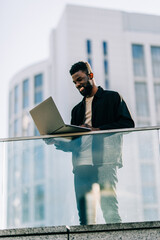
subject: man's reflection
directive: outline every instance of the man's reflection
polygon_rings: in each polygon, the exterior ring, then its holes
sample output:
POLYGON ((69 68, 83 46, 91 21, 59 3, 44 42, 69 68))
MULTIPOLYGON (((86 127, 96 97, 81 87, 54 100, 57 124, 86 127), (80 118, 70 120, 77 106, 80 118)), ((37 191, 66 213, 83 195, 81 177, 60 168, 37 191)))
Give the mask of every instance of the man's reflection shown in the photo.
POLYGON ((67 152, 70 151, 72 152, 72 159, 74 178, 74 183, 77 206, 79 216, 79 220, 81 225, 92 224, 96 223, 96 209, 98 199, 99 199, 104 218, 106 223, 115 223, 122 222, 118 212, 118 203, 116 195, 117 169, 122 166, 122 134, 116 134, 108 135, 104 134, 88 135, 83 136, 75 139, 70 142, 66 142, 55 140, 54 141, 56 148, 67 152), (96 196, 94 193, 94 189, 98 184, 98 190, 96 196), (90 194, 90 198, 88 197, 90 194))

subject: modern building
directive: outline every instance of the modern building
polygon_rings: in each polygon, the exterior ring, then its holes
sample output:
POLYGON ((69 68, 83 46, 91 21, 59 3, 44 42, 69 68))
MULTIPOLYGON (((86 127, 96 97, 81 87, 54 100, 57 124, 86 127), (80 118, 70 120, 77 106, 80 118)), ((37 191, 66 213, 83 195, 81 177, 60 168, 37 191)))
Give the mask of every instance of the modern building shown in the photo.
MULTIPOLYGON (((47 60, 43 62, 35 64, 19 72, 10 82, 9 97, 9 137, 38 135, 38 133, 29 114, 29 110, 34 106, 46 98, 52 95, 65 121, 69 123, 71 108, 82 98, 73 85, 69 72, 71 65, 76 62, 82 60, 88 61, 91 65, 94 73, 97 84, 107 89, 111 89, 119 92, 125 99, 135 121, 137 126, 151 126, 160 124, 160 16, 149 15, 133 13, 90 7, 67 5, 57 27, 51 32, 50 39, 50 54, 47 60)), ((160 215, 160 204, 159 193, 154 192, 157 181, 155 171, 159 165, 157 158, 154 154, 141 154, 141 148, 143 140, 143 135, 136 139, 138 143, 135 152, 132 157, 136 164, 138 170, 145 177, 142 179, 138 178, 137 182, 138 190, 141 194, 142 198, 138 199, 139 203, 143 202, 145 207, 140 215, 140 219, 146 219, 152 215, 154 210, 154 217, 160 215), (155 186, 151 186, 146 190, 147 186, 143 181, 148 173, 155 177, 155 186), (147 190, 154 194, 155 198, 149 198, 144 194, 147 190), (141 157, 142 161, 138 162, 138 153, 141 157)), ((8 160, 8 174, 13 177, 8 179, 8 212, 8 216, 12 216, 14 209, 11 203, 14 197, 20 198, 24 192, 15 190, 14 180, 20 176, 15 171, 23 172, 23 166, 20 162, 25 164, 25 157, 18 157, 18 161, 15 153, 15 158, 10 154, 8 160), (13 167, 17 165, 17 170, 13 167)), ((45 188, 47 188, 49 183, 45 174, 39 171, 41 182, 35 191, 35 197, 41 201, 39 209, 36 214, 41 217, 37 219, 33 217, 32 221, 38 224, 42 224, 45 216, 43 206, 45 199, 50 198, 45 196, 45 188)), ((44 159, 46 166, 50 163, 43 150, 43 144, 38 143, 35 147, 40 149, 41 153, 37 156, 42 158, 39 165, 40 169, 44 159)), ((24 208, 30 208, 29 201, 29 195, 24 195, 24 208)), ((154 135, 152 139, 148 136, 148 146, 154 145, 154 135)), ((11 222, 7 222, 8 226, 16 226, 16 222, 10 217, 11 222)), ((34 168, 34 162, 28 155, 27 159, 30 158, 30 169, 34 168)), ((23 217, 18 220, 23 225, 23 217)), ((35 186, 33 178, 31 185, 35 186)), ((32 188, 33 197, 35 188, 32 188)), ((24 213, 28 214, 27 210, 24 209, 24 213)), ((20 211, 23 213, 23 207, 20 211)))

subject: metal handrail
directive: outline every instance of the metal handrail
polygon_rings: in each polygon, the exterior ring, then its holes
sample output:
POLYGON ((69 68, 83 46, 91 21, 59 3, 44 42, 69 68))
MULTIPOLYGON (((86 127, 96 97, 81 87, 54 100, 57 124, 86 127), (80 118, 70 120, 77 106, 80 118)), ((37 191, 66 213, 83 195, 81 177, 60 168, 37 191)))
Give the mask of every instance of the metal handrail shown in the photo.
POLYGON ((110 130, 91 131, 87 132, 71 133, 58 134, 48 135, 32 136, 20 137, 2 138, 1 137, 0 142, 20 141, 29 140, 43 139, 50 138, 56 138, 65 137, 63 138, 78 136, 88 135, 103 134, 119 133, 123 132, 126 133, 140 131, 158 130, 160 129, 160 126, 153 126, 151 127, 144 127, 130 128, 126 128, 110 130))

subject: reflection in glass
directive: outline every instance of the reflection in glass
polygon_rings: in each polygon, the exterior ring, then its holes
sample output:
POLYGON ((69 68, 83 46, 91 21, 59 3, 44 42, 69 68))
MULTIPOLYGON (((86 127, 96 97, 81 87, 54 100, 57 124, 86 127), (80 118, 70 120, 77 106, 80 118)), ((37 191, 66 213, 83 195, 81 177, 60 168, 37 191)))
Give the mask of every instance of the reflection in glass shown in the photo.
POLYGON ((159 180, 160 175, 159 146, 159 141, 157 131, 153 130, 147 131, 146 130, 121 133, 88 134, 81 137, 74 137, 72 140, 67 138, 51 138, 46 140, 38 139, 8 142, 6 144, 8 150, 8 154, 7 158, 8 162, 7 167, 8 175, 7 200, 6 214, 4 218, 6 221, 6 228, 24 227, 47 226, 112 223, 121 222, 155 221, 160 219, 159 180))
POLYGON ((35 208, 35 220, 43 220, 45 217, 45 193, 44 186, 42 185, 38 185, 36 186, 35 187, 35 198, 34 200, 35 206, 34 210, 35 208))
POLYGON ((156 113, 157 123, 160 124, 160 83, 154 83, 154 89, 155 99, 156 113))
POLYGON ((96 223, 97 202, 99 198, 99 200, 105 221, 107 223, 113 223, 122 222, 118 212, 118 203, 116 195, 117 170, 117 167, 122 167, 122 134, 113 134, 108 137, 104 135, 98 134, 97 135, 85 136, 77 138, 71 141, 68 145, 65 143, 56 141, 56 142, 61 150, 66 151, 71 149, 72 153, 72 158, 74 178, 74 183, 79 220, 81 225, 90 224, 96 223), (90 206, 90 199, 94 199, 94 201, 91 200, 93 206, 92 209, 92 217, 87 206, 90 206), (94 197, 95 189, 98 189, 97 194, 97 201, 94 197))
POLYGON ((140 117, 149 117, 149 108, 148 95, 147 84, 144 82, 135 82, 135 88, 136 102, 136 106, 137 116, 140 117))
POLYGON ((142 189, 143 202, 145 203, 152 204, 157 202, 157 197, 156 190, 155 186, 143 186, 142 189))
POLYGON ((29 188, 24 188, 22 194, 22 221, 23 223, 27 223, 29 221, 30 211, 30 195, 29 188))
POLYGON ((36 180, 45 178, 44 177, 45 166, 44 163, 44 150, 42 145, 40 143, 38 146, 37 144, 34 148, 34 179, 36 180))
POLYGON ((154 157, 153 147, 154 141, 154 136, 152 136, 150 132, 145 132, 142 134, 137 134, 138 147, 138 151, 139 155, 138 156, 141 162, 142 161, 153 161, 154 157), (144 143, 145 141, 145 145, 144 143))
POLYGON ((24 184, 28 184, 30 181, 31 176, 30 167, 30 154, 31 156, 29 149, 27 148, 25 149, 24 149, 22 157, 22 183, 24 184))
POLYGON ((144 220, 148 221, 149 218, 150 220, 151 221, 155 221, 153 220, 158 219, 158 210, 156 207, 155 209, 151 208, 150 209, 148 208, 149 209, 144 209, 144 220))

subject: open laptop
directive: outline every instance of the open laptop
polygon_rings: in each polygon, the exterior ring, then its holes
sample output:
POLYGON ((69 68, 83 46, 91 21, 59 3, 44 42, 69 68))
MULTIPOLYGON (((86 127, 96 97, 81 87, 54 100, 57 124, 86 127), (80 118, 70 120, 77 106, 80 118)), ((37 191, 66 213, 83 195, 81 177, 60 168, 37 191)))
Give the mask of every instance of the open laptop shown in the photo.
POLYGON ((41 135, 53 134, 62 133, 70 133, 83 132, 90 131, 90 128, 81 127, 73 125, 69 125, 65 124, 51 96, 44 101, 35 107, 31 110, 30 109, 30 113, 38 130, 41 135))

